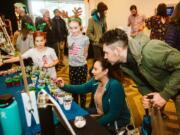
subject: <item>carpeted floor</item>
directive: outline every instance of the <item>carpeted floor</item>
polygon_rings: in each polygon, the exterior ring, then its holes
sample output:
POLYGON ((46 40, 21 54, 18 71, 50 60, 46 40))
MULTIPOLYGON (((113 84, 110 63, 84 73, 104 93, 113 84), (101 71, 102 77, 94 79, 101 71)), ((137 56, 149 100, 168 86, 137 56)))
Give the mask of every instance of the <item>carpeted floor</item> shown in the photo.
MULTIPOLYGON (((132 121, 135 125, 136 127, 140 127, 143 119, 144 113, 145 113, 141 103, 141 96, 137 89, 135 84, 131 79, 127 78, 125 84, 123 84, 125 89, 126 97, 129 106, 130 112, 131 110, 132 121)), ((178 135, 178 133, 180 129, 178 124, 177 117, 175 112, 175 108, 173 102, 170 100, 166 106, 164 112, 168 117, 168 119, 163 119, 164 129, 164 135, 178 135)), ((67 83, 69 83, 69 76, 68 71, 69 73, 68 61, 66 57, 64 61, 65 66, 60 68, 58 68, 58 76, 62 77, 65 81, 67 83)), ((88 59, 88 69, 90 69, 92 67, 93 61, 92 59, 88 59)), ((87 105, 85 106, 88 106, 90 99, 90 94, 88 94, 87 97, 87 105)), ((160 129, 159 128, 158 126, 156 130, 160 129)), ((88 74, 88 79, 90 78, 88 74)))

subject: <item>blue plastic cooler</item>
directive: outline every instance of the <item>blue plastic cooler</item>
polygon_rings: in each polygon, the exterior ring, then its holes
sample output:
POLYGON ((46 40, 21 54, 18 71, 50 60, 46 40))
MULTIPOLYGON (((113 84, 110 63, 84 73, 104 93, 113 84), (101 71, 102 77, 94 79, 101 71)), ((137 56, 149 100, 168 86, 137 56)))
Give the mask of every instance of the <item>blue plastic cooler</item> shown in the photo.
POLYGON ((22 134, 22 130, 21 125, 19 113, 17 103, 14 98, 9 94, 5 94, 7 95, 1 95, 0 98, 0 123, 2 128, 3 134, 4 135, 20 135, 22 134))

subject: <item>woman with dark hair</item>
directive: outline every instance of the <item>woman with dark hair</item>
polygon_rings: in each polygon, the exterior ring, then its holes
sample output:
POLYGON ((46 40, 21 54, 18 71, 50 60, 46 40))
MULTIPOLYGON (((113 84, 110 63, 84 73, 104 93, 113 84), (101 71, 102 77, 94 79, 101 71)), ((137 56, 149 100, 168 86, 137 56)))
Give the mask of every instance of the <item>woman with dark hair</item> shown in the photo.
POLYGON ((94 58, 98 58, 102 57, 103 53, 102 52, 102 47, 99 42, 99 40, 103 34, 105 31, 106 33, 107 28, 106 19, 106 12, 108 9, 107 5, 105 3, 102 2, 98 3, 97 8, 98 9, 94 9, 91 14, 92 17, 89 20, 87 29, 86 33, 90 40, 93 47, 94 58))
POLYGON ((166 11, 166 4, 162 3, 160 4, 159 4, 157 8, 156 15, 149 18, 145 21, 146 23, 147 28, 151 30, 150 37, 151 39, 155 39, 164 40, 164 38, 167 28, 169 22, 169 18, 166 11))
POLYGON ((176 6, 173 12, 173 14, 170 20, 170 23, 168 27, 167 31, 165 35, 165 42, 166 42, 171 46, 179 50, 180 50, 180 1, 176 6))
POLYGON ((80 85, 72 85, 64 84, 64 82, 61 77, 60 79, 59 77, 58 85, 64 90, 73 93, 80 94, 84 94, 90 92, 92 92, 93 96, 92 97, 92 101, 95 105, 90 109, 88 109, 92 111, 89 111, 92 117, 96 116, 98 122, 103 125, 107 127, 111 132, 115 132, 115 129, 119 128, 124 127, 130 122, 130 115, 125 99, 125 95, 123 87, 119 81, 112 78, 112 72, 110 64, 105 60, 104 59, 102 60, 95 60, 92 71, 93 77, 92 79, 85 83, 80 85))

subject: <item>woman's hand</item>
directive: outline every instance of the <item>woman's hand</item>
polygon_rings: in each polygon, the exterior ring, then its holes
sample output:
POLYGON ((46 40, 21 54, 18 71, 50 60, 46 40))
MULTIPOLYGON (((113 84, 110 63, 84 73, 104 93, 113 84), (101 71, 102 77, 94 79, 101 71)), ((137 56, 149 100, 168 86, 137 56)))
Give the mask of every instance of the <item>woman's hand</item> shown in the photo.
POLYGON ((60 77, 58 78, 57 78, 55 82, 60 88, 64 87, 64 80, 60 77))
POLYGON ((46 63, 42 66, 45 68, 51 68, 58 64, 59 60, 57 59, 56 60, 52 60, 54 61, 50 64, 46 63))
POLYGON ((51 68, 52 66, 52 64, 44 64, 43 67, 46 68, 51 68))
POLYGON ((90 115, 93 119, 97 119, 97 117, 101 116, 98 114, 92 114, 90 115))

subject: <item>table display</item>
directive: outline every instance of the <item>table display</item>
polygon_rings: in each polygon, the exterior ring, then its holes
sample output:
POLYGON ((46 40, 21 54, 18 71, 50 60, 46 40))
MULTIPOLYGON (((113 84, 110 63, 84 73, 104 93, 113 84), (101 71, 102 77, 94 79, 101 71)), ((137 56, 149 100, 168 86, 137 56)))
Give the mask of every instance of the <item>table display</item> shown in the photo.
MULTIPOLYGON (((23 98, 22 93, 24 88, 24 85, 22 79, 21 74, 19 70, 16 70, 17 72, 12 73, 4 75, 4 74, 0 76, 0 95, 5 94, 11 93, 15 98, 18 104, 19 111, 21 118, 21 123, 23 134, 28 135, 30 135, 40 132, 40 124, 38 124, 37 119, 32 119, 28 123, 26 117, 28 117, 25 111, 26 110, 24 106, 23 98), (13 85, 7 86, 6 82, 4 81, 8 78, 13 78, 17 76, 20 76, 20 85, 13 85), (27 126, 30 125, 32 126, 27 126)), ((28 75, 28 81, 30 85, 29 88, 33 90, 37 89, 36 90, 36 94, 42 88, 43 88, 50 93, 59 90, 58 88, 57 90, 57 86, 53 86, 53 80, 48 79, 48 76, 43 79, 43 81, 37 81, 39 80, 38 78, 42 79, 42 78, 44 75, 44 73, 39 70, 38 70, 33 67, 30 69, 34 69, 31 72, 27 71, 28 75), (32 78, 32 75, 37 75, 36 81, 35 82, 32 78), (34 84, 31 83, 33 82, 34 84)), ((65 110, 63 106, 64 105, 60 105, 68 120, 72 120, 77 116, 83 116, 88 115, 88 113, 77 105, 75 102, 72 102, 72 105, 70 110, 65 110)), ((26 98, 26 97, 24 98, 25 100, 26 98)), ((1 130, 0 133, 1 135, 1 130)))

